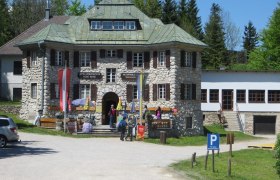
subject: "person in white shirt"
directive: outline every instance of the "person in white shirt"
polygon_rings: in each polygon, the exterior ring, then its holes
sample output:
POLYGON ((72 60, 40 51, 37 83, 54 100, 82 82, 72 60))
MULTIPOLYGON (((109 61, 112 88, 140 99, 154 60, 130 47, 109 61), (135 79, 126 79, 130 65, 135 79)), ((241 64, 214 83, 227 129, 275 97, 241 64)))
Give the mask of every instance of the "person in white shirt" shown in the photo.
POLYGON ((86 118, 84 124, 83 122, 82 132, 85 133, 90 133, 92 130, 92 124, 90 123, 88 118, 86 118))

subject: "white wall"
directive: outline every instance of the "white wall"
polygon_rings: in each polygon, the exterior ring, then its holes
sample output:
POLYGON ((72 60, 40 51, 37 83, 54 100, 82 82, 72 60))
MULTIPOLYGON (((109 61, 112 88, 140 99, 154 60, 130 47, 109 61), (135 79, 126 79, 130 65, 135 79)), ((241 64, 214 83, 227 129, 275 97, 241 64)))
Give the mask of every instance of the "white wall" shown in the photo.
POLYGON ((233 89, 233 101, 234 111, 236 111, 236 102, 235 104, 236 96, 236 90, 246 90, 246 103, 238 103, 239 111, 245 111, 268 112, 280 112, 280 103, 266 103, 268 102, 267 98, 268 90, 280 90, 280 72, 237 72, 215 71, 203 71, 202 76, 201 89, 207 89, 207 99, 208 97, 207 103, 202 103, 201 107, 203 111, 217 111, 221 108, 219 103, 209 103, 209 89, 219 89, 219 102, 222 103, 222 89, 233 89), (265 90, 265 103, 248 103, 248 90, 265 90))

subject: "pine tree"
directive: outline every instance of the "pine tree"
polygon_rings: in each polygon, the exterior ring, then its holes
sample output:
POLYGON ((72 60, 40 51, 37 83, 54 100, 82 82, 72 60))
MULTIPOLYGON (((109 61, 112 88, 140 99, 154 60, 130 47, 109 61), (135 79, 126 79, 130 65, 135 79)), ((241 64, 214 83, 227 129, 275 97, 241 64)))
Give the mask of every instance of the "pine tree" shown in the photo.
POLYGON ((86 12, 86 8, 84 4, 81 3, 81 0, 71 0, 71 3, 67 11, 67 14, 71 16, 79 16, 85 13, 86 12))
POLYGON ((9 31, 9 25, 10 17, 9 15, 7 1, 5 0, 0 0, 0 46, 1 46, 5 43, 10 39, 11 35, 9 31))
POLYGON ((198 16, 198 13, 199 11, 197 7, 196 0, 190 0, 187 4, 186 8, 187 14, 187 24, 191 25, 190 26, 187 31, 188 32, 192 35, 200 40, 204 39, 203 38, 203 34, 201 22, 201 17, 198 16))
POLYGON ((203 61, 202 59, 203 64, 203 68, 212 68, 217 69, 225 63, 225 55, 226 51, 225 44, 224 35, 225 35, 223 27, 223 24, 221 16, 221 9, 219 5, 214 3, 213 4, 211 8, 211 12, 210 15, 209 20, 206 24, 205 28, 205 32, 204 41, 208 46, 205 50, 203 54, 203 61))
POLYGON ((145 14, 151 18, 161 18, 162 14, 162 11, 161 2, 157 0, 147 0, 145 6, 145 11, 144 9, 145 14))
POLYGON ((163 3, 163 7, 162 18, 161 17, 162 22, 166 24, 175 23, 177 22, 177 6, 174 0, 165 0, 165 3, 163 3))
POLYGON ((66 0, 52 0, 51 3, 51 15, 61 16, 62 15, 66 15, 68 7, 69 7, 68 1, 66 0))
POLYGON ((245 26, 245 27, 243 39, 243 47, 247 52, 248 55, 252 50, 256 48, 258 43, 258 33, 256 32, 256 28, 254 27, 252 22, 250 20, 247 26, 245 26))
POLYGON ((144 0, 133 0, 134 5, 140 10, 143 12, 145 12, 145 5, 144 0))

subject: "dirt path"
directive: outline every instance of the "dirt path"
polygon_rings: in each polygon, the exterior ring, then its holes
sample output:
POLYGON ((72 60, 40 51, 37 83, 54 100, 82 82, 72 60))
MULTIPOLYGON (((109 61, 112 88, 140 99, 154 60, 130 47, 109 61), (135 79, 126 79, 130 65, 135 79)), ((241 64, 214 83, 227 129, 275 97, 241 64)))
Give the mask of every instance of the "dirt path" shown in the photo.
MULTIPOLYGON (((185 159, 190 158, 192 153, 196 152, 198 156, 206 154, 206 146, 200 146, 176 147, 151 144, 140 142, 123 142, 116 138, 95 138, 81 139, 40 135, 24 133, 19 133, 23 143, 10 146, 5 149, 0 150, 0 169, 1 179, 9 179, 48 180, 52 179, 67 180, 76 180, 109 179, 153 180, 182 179, 182 177, 167 168, 169 164, 185 159)), ((269 137, 271 138, 257 141, 237 143, 233 146, 233 150, 245 149, 248 145, 264 143, 275 142, 275 137, 269 137)), ((229 150, 226 145, 221 145, 221 152, 229 150)))

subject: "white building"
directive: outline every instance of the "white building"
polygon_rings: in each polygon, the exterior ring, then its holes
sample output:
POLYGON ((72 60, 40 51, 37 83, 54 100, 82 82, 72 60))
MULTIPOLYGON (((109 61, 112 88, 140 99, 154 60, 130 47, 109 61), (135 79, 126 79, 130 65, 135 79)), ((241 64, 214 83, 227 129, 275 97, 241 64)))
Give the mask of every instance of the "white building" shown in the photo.
POLYGON ((241 130, 251 134, 272 134, 279 133, 280 97, 280 72, 246 72, 224 71, 203 71, 202 75, 201 94, 201 108, 204 113, 204 123, 219 122, 224 117, 228 125, 230 130, 241 130))

